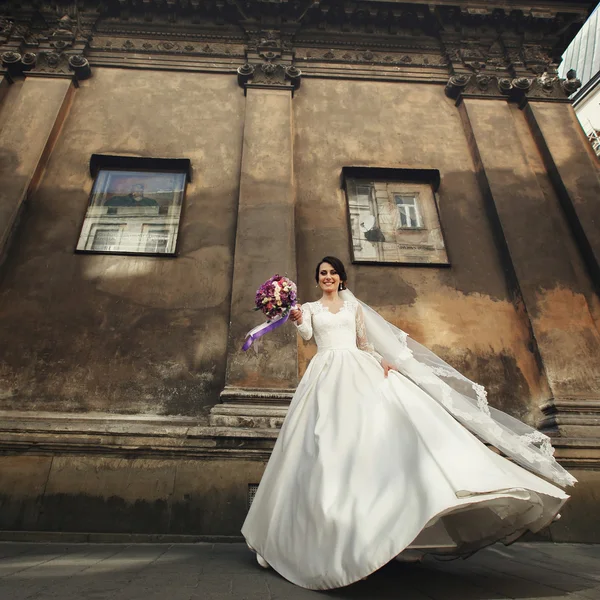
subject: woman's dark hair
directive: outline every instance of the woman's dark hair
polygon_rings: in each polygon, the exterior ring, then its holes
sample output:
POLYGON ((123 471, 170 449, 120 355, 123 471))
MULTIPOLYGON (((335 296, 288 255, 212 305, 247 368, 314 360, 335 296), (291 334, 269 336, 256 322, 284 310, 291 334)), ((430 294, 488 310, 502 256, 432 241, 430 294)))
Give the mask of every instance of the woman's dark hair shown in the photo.
POLYGON ((340 286, 340 290, 346 289, 345 284, 347 280, 347 276, 344 265, 341 260, 335 257, 331 256, 326 256, 320 260, 317 264, 315 272, 315 279, 318 285, 319 281, 319 273, 321 264, 326 263, 330 264, 335 270, 339 276, 341 281, 340 286))

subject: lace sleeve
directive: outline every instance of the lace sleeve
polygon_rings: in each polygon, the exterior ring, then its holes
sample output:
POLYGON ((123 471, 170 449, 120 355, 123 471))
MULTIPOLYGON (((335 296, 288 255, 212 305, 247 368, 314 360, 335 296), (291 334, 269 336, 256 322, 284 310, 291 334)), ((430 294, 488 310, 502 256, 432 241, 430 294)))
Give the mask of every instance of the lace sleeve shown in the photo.
POLYGON ((310 340, 313 334, 311 314, 310 308, 308 303, 302 304, 302 324, 300 325, 294 323, 301 337, 305 340, 310 340))
POLYGON ((383 357, 375 351, 374 347, 368 340, 362 307, 358 303, 356 306, 356 335, 357 347, 373 356, 377 361, 381 363, 383 357))

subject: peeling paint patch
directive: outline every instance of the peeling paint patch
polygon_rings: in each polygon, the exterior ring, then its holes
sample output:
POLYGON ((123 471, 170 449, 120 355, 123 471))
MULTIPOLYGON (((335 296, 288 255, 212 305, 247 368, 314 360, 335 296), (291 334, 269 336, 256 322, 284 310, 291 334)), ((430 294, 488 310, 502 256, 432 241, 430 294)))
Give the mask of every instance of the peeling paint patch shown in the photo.
POLYGON ((595 395, 600 387, 600 336, 584 296, 571 290, 559 286, 554 289, 537 292, 537 313, 533 322, 549 380, 556 395, 579 395, 587 393, 595 395))

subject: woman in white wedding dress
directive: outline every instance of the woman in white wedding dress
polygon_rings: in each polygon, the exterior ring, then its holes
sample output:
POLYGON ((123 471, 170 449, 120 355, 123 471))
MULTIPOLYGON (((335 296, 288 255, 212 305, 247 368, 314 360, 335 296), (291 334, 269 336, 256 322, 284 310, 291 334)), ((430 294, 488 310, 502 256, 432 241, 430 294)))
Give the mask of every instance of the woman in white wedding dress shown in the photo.
POLYGON ((564 486, 576 482, 554 459, 547 437, 487 405, 483 388, 466 379, 441 360, 388 323, 344 289, 346 276, 342 262, 334 257, 325 257, 316 268, 316 280, 323 293, 320 301, 306 303, 289 316, 305 341, 314 335, 318 349, 299 385, 241 532, 262 566, 270 566, 291 582, 308 589, 327 589, 345 586, 362 579, 399 555, 412 551, 464 556, 497 541, 509 543, 528 530, 536 532, 553 521, 568 496, 559 488, 491 450, 470 431, 508 453, 513 459, 564 486))

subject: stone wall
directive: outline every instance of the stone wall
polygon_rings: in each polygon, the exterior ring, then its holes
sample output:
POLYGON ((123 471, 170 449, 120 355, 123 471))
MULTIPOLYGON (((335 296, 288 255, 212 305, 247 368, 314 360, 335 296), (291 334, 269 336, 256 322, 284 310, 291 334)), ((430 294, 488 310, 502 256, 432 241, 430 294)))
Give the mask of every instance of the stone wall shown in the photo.
POLYGON ((8 410, 192 415, 202 419, 223 389, 236 223, 244 107, 244 98, 233 77, 100 68, 77 89, 72 106, 39 186, 31 196, 4 272, 0 297, 0 319, 4 339, 12 342, 0 344, 1 409, 8 410), (93 153, 190 158, 194 172, 187 188, 177 259, 79 254, 74 253, 92 185, 88 164, 93 153))
POLYGON ((0 530, 62 531, 217 536, 236 536, 297 382, 316 348, 298 340, 292 327, 279 329, 246 354, 240 349, 245 332, 260 321, 251 308, 255 286, 278 270, 298 279, 301 300, 315 300, 314 267, 322 256, 335 253, 347 264, 351 289, 393 322, 489 390, 490 403, 552 434, 559 460, 580 480, 562 518, 544 534, 558 541, 598 541, 600 532, 596 508, 600 484, 600 332, 600 232, 598 167, 567 99, 579 82, 556 77, 556 60, 586 14, 587 3, 569 3, 568 20, 552 1, 533 8, 522 3, 508 14, 501 5, 475 9, 468 3, 418 3, 368 11, 348 2, 342 12, 327 4, 248 2, 243 16, 228 3, 205 15, 204 6, 173 1, 164 12, 152 3, 123 2, 110 7, 89 1, 38 6, 44 24, 23 5, 0 14, 0 530), (89 162, 92 154, 190 159, 193 177, 186 190, 177 257, 77 254, 75 249, 93 183, 89 162), (344 167, 439 171, 438 209, 449 265, 353 263, 343 173, 344 167))
MULTIPOLYGON (((296 132, 295 168, 297 191, 297 227, 300 288, 307 300, 316 299, 318 292, 313 282, 315 262, 327 254, 337 255, 347 264, 351 289, 397 325, 474 379, 489 387, 491 403, 531 422, 540 418, 539 405, 548 398, 549 392, 531 350, 532 338, 522 306, 512 300, 502 261, 477 183, 475 169, 457 109, 440 87, 424 84, 307 80, 294 101, 296 132), (451 268, 387 265, 350 265, 350 241, 348 236, 346 200, 340 185, 341 169, 349 165, 358 165, 399 168, 436 168, 440 170, 439 207, 451 268)), ((302 344, 303 365, 314 350, 312 345, 302 344)))

